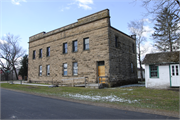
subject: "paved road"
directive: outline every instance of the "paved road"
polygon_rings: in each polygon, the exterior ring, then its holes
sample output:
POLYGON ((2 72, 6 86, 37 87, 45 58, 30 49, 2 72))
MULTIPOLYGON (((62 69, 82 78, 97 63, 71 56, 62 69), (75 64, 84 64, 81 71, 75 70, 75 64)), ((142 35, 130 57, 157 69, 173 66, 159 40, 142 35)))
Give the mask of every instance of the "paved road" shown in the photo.
POLYGON ((135 112, 128 111, 122 110, 103 107, 100 107, 91 105, 83 104, 72 102, 56 99, 44 97, 28 94, 17 92, 12 91, 10 90, 6 90, 1 88, 1 119, 173 119, 173 117, 169 117, 165 116, 150 114, 135 112))

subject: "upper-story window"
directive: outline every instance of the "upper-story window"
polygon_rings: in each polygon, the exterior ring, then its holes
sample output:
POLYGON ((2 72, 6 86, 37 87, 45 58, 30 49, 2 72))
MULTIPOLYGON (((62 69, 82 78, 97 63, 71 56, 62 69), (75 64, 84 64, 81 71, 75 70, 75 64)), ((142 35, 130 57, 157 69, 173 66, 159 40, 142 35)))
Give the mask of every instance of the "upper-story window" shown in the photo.
POLYGON ((118 45, 118 38, 119 37, 115 36, 115 46, 117 49, 118 45))
POLYGON ((33 52, 33 59, 35 59, 36 53, 35 49, 33 52))
POLYGON ((68 48, 67 43, 63 43, 63 52, 64 54, 68 52, 68 48))
POLYGON ((78 43, 76 39, 74 42, 73 40, 73 52, 77 52, 78 48, 78 43))
POLYGON ((50 47, 47 47, 47 57, 51 56, 50 55, 50 47))
POLYGON ((132 52, 135 53, 135 46, 133 42, 132 45, 132 52))
POLYGON ((89 38, 85 38, 84 41, 84 50, 89 50, 89 38))
POLYGON ((42 49, 39 49, 39 58, 42 58, 42 49))

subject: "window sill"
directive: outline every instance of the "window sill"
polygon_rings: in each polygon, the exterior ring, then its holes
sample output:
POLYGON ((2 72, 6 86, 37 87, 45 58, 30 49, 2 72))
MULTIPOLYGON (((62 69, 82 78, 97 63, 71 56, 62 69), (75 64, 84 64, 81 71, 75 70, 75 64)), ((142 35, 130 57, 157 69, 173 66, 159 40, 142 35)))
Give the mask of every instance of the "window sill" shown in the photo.
POLYGON ((79 51, 72 51, 72 53, 77 53, 79 51))
POLYGON ((74 77, 78 77, 78 75, 73 75, 74 77))
POLYGON ((69 54, 67 53, 62 53, 65 54, 69 54))
POLYGON ((65 75, 62 76, 65 77, 69 77, 71 76, 65 75))
POLYGON ((160 77, 158 77, 150 77, 150 79, 156 79, 160 77))
POLYGON ((84 51, 89 51, 91 49, 84 49, 84 51))

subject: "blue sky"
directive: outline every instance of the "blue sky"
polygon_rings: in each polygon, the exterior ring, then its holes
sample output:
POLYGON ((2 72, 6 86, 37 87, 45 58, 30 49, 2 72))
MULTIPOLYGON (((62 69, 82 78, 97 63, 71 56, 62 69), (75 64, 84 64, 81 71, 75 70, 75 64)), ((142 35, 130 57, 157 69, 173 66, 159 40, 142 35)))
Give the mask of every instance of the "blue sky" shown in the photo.
MULTIPOLYGON (((142 2, 137 0, 137 2, 132 2, 135 0, 0 0, 0 37, 4 36, 7 32, 15 35, 19 35, 21 38, 20 44, 23 48, 27 50, 28 54, 28 47, 29 37, 34 35, 43 31, 47 32, 67 25, 76 22, 80 18, 94 13, 106 9, 110 9, 111 23, 112 26, 129 35, 130 35, 128 28, 128 24, 130 21, 144 19, 149 19, 142 15, 147 12, 142 6, 142 2)), ((151 28, 147 21, 146 29, 151 29, 151 28)))

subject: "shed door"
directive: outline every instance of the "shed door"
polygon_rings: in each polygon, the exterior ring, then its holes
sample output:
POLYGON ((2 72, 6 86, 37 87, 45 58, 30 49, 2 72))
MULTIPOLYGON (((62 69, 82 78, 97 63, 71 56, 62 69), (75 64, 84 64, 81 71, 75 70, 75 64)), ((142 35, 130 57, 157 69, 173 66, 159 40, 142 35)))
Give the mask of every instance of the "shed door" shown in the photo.
POLYGON ((174 65, 170 65, 171 73, 171 86, 173 87, 180 86, 180 71, 179 64, 172 64, 174 65))
MULTIPOLYGON (((100 61, 99 63, 98 61, 98 76, 105 76, 105 68, 104 61, 100 61)), ((106 79, 105 78, 101 78, 103 79, 99 78, 99 83, 105 83, 102 81, 106 79)))

